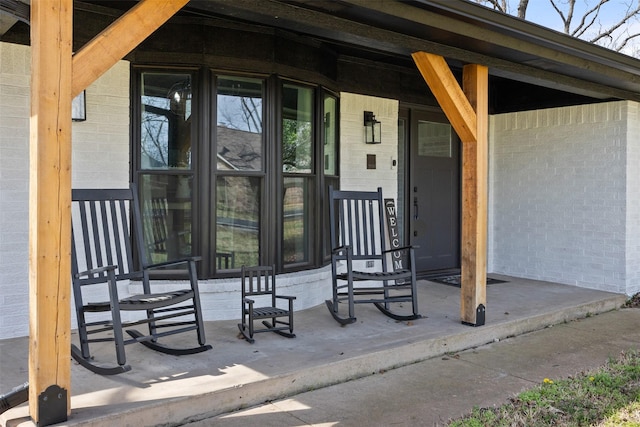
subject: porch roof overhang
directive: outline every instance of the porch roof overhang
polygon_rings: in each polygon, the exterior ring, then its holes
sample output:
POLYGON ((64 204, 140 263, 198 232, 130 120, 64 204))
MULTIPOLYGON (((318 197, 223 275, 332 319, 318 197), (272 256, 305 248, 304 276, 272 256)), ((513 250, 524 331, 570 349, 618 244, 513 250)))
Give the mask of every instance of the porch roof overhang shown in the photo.
POLYGON ((424 50, 445 57, 452 68, 460 68, 465 64, 476 63, 488 66, 491 76, 558 90, 599 100, 616 99, 640 100, 640 64, 639 60, 508 15, 502 14, 468 1, 432 0, 399 1, 383 0, 297 0, 293 1, 265 0, 257 2, 252 0, 191 0, 182 12, 243 21, 282 29, 315 38, 329 45, 342 55, 356 55, 376 61, 412 67, 411 53, 424 50))
MULTIPOLYGON (((415 52, 424 51, 443 56, 453 69, 459 69, 466 64, 474 63, 487 65, 492 82, 514 82, 552 89, 597 100, 624 99, 640 101, 640 61, 634 58, 509 15, 498 13, 488 8, 466 0, 415 0, 409 1, 383 0, 191 0, 176 16, 231 20, 273 28, 316 39, 343 57, 355 57, 415 69, 411 55, 415 52)), ((14 22, 25 21, 25 9, 30 0, 0 0, 0 16, 5 24, 0 30, 0 40, 14 22)), ((129 9, 138 1, 132 0, 74 0, 75 7, 86 9, 97 8, 102 13, 107 10, 115 11, 113 18, 129 9)))

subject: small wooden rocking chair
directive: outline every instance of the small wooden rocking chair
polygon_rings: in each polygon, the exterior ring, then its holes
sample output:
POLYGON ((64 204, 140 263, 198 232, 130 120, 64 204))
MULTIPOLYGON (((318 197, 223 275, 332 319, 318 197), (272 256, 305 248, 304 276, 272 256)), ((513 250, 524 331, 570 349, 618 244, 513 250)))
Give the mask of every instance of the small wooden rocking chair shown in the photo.
POLYGON ((333 298, 325 302, 335 320, 344 325, 356 322, 354 304, 372 303, 384 314, 396 320, 414 320, 419 318, 416 284, 415 260, 413 247, 400 247, 387 250, 385 246, 385 229, 384 208, 381 188, 374 192, 356 191, 339 191, 329 187, 329 198, 330 236, 332 248, 332 278, 333 298), (346 316, 340 313, 339 307, 340 303, 346 303, 348 311, 346 316), (398 310, 405 303, 410 303, 411 313, 406 310, 398 310), (393 263, 387 260, 393 255, 393 263))
POLYGON ((295 338, 293 331, 293 301, 297 297, 280 295, 276 293, 275 266, 265 266, 247 267, 243 265, 241 269, 242 285, 242 323, 238 323, 238 328, 246 340, 250 343, 254 343, 253 333, 268 332, 274 332, 288 338, 295 338), (264 328, 254 329, 254 321, 260 319, 271 319, 271 322, 263 320, 264 328), (280 308, 276 305, 278 299, 288 301, 288 308, 280 308), (264 302, 257 301, 260 297, 264 302), (288 320, 278 320, 284 317, 288 320))
POLYGON ((174 355, 194 354, 211 349, 211 345, 205 345, 205 336, 199 296, 196 268, 197 258, 188 258, 151 265, 147 262, 148 255, 143 242, 141 213, 136 189, 133 185, 128 189, 77 189, 72 191, 72 278, 80 344, 80 348, 72 344, 72 357, 83 366, 98 374, 111 375, 128 371, 132 368, 126 364, 124 345, 138 342, 156 351, 174 355), (189 286, 183 289, 153 292, 149 276, 150 270, 170 266, 177 268, 186 266, 189 277, 189 286), (91 343, 114 341, 117 365, 101 366, 93 362, 89 347, 91 343), (194 331, 199 345, 189 348, 174 348, 163 345, 158 342, 164 336, 194 331), (140 280, 144 293, 120 299, 118 292, 118 281, 140 280), (142 318, 126 323, 122 321, 122 312, 142 312, 142 318), (125 340, 123 332, 124 328, 143 324, 148 325, 148 333, 143 333, 135 329, 127 329, 130 338, 125 340), (140 268, 134 269, 134 246, 138 252, 140 268), (98 302, 90 302, 90 298, 103 298, 98 302))

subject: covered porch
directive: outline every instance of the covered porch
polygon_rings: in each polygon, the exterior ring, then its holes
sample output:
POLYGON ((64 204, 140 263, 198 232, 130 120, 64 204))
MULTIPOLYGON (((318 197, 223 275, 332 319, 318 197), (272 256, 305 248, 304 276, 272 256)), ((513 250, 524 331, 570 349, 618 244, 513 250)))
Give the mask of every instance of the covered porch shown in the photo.
MULTIPOLYGON (((374 306, 358 305, 357 323, 344 328, 335 322, 323 304, 296 313, 296 339, 288 340, 273 334, 260 335, 253 346, 239 338, 235 320, 207 322, 207 337, 214 350, 180 358, 154 352, 140 345, 128 348, 128 356, 133 370, 120 375, 105 377, 94 374, 75 363, 71 363, 71 415, 63 425, 128 425, 147 426, 195 421, 334 384, 534 331, 550 326, 620 308, 626 300, 626 296, 577 287, 505 276, 489 275, 506 282, 487 285, 489 307, 486 326, 472 329, 459 322, 460 289, 456 287, 421 279, 418 284, 419 305, 424 318, 410 322, 397 322, 382 315, 374 306)), ((0 389, 9 390, 28 378, 27 352, 29 343, 26 337, 0 341, 0 360, 3 374, 0 378, 0 389)), ((32 425, 25 404, 5 412, 0 418, 3 426, 32 425)), ((113 350, 108 343, 100 355, 111 357, 113 350)))
MULTIPOLYGON (((104 415, 113 420, 138 408, 154 407, 148 423, 167 422, 170 413, 179 417, 195 408, 233 410, 239 399, 245 405, 294 392, 319 384, 319 377, 330 383, 403 364, 476 345, 620 305, 624 296, 566 286, 509 278, 509 283, 484 290, 487 244, 487 123, 489 114, 513 110, 512 99, 493 99, 494 110, 489 112, 488 79, 498 86, 518 77, 525 98, 514 101, 518 108, 543 108, 548 94, 567 90, 557 106, 622 99, 638 101, 636 64, 579 46, 565 46, 558 62, 556 46, 531 44, 525 57, 518 49, 523 39, 518 26, 489 35, 483 29, 485 10, 476 22, 466 23, 455 45, 448 45, 450 17, 465 13, 449 9, 448 2, 430 1, 415 9, 396 1, 392 10, 382 1, 366 7, 364 1, 341 2, 345 10, 318 11, 312 2, 237 2, 233 3, 174 1, 170 10, 153 12, 157 21, 137 26, 140 9, 123 15, 89 45, 71 46, 79 41, 71 36, 70 2, 60 2, 66 12, 57 23, 42 8, 32 11, 32 35, 45 42, 62 27, 63 40, 52 50, 33 42, 32 77, 32 126, 31 203, 33 211, 30 222, 32 248, 30 301, 31 349, 26 338, 10 339, 5 347, 19 352, 1 359, 26 364, 25 354, 31 353, 31 368, 15 367, 17 378, 3 376, 3 390, 31 378, 32 415, 37 421, 37 397, 51 382, 71 391, 71 423, 104 415), (433 91, 431 106, 440 105, 470 151, 465 153, 463 222, 462 289, 421 282, 422 311, 429 317, 409 324, 394 323, 362 308, 357 329, 339 330, 321 306, 299 312, 297 329, 301 338, 292 343, 265 339, 264 350, 249 349, 244 342, 235 339, 235 321, 209 322, 211 342, 218 350, 186 362, 151 354, 143 349, 131 355, 132 377, 98 378, 72 365, 72 384, 67 388, 68 361, 65 349, 69 343, 68 278, 60 272, 67 271, 67 206, 71 168, 69 103, 71 98, 95 80, 188 2, 193 7, 175 22, 179 28, 210 14, 211 23, 220 25, 221 16, 253 22, 260 34, 266 24, 286 33, 289 39, 305 33, 310 44, 343 59, 335 67, 351 66, 329 82, 338 89, 414 101, 430 95, 421 80, 421 96, 403 94, 404 71, 384 87, 371 89, 351 61, 355 46, 368 66, 385 61, 389 70, 410 70, 417 77, 416 65, 433 91), (460 325, 460 320, 474 325, 476 307, 488 305, 487 328, 473 329, 460 325), (410 59, 414 52, 432 52, 434 60, 410 59), (417 8, 429 24, 412 22, 417 8), (61 59, 58 74, 49 76, 50 65, 61 59), (478 51, 467 47, 469 37, 480 41, 478 51), (462 74, 463 88, 458 87, 455 74, 462 74), (309 369, 309 361, 317 361, 317 369, 309 369), (50 226, 59 239, 50 239, 50 226), (594 71, 582 65, 594 63, 594 71), (489 38, 500 41, 487 46, 489 38), (81 48, 73 57, 71 48, 81 48), (212 392, 219 397, 211 404, 212 392), (556 285, 564 299, 555 294, 556 285), (295 387, 283 389, 285 382, 295 387), (47 95, 55 92, 52 102, 47 95), (411 351, 401 351, 408 344, 411 351)), ((132 64, 162 64, 156 56, 142 49, 127 55, 132 64)), ((178 51, 173 63, 201 58, 196 44, 193 52, 178 51)), ((182 41, 156 46, 150 41, 151 50, 183 49, 182 41)), ((28 418, 27 412, 15 414, 11 416, 28 418)), ((149 0, 140 4, 155 8, 149 0)), ((119 2, 128 11, 129 2, 119 2)), ((236 68, 235 61, 223 65, 236 68)), ((225 51, 212 55, 224 57, 225 51)))

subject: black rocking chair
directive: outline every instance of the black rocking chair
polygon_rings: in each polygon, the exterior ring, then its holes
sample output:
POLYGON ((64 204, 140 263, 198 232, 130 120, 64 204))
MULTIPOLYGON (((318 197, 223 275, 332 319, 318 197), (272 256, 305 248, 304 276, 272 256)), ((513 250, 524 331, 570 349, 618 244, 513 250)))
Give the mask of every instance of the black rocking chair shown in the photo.
POLYGON ((136 189, 133 185, 128 189, 77 189, 72 191, 72 280, 77 318, 80 347, 72 344, 71 355, 78 363, 96 373, 104 375, 112 375, 128 371, 132 368, 126 364, 125 344, 140 343, 154 350, 173 355, 195 354, 211 349, 211 345, 205 345, 205 335, 199 296, 195 257, 154 264, 150 264, 143 240, 141 214, 136 189), (153 292, 149 274, 150 270, 166 267, 181 268, 186 267, 189 278, 189 286, 184 289, 176 289, 153 292), (107 366, 94 363, 89 347, 91 343, 114 341, 117 364, 107 366), (194 331, 199 345, 189 348, 174 348, 158 343, 165 336, 194 331), (118 281, 141 281, 143 293, 124 298, 119 298, 118 281), (143 314, 136 319, 125 323, 122 319, 122 313, 134 311, 143 314), (143 333, 130 327, 147 324, 148 332, 143 333), (139 269, 134 268, 134 246, 139 258, 139 269), (123 331, 126 327, 129 338, 125 339, 123 331), (95 297, 99 302, 90 302, 95 297))
POLYGON ((329 187, 329 198, 330 236, 332 248, 332 299, 325 302, 334 319, 343 325, 356 322, 354 304, 373 303, 382 313, 396 320, 413 320, 421 318, 418 309, 414 250, 410 247, 399 247, 388 250, 385 247, 385 227, 384 208, 381 188, 374 192, 356 191, 339 191, 329 187), (348 314, 341 314, 339 305, 346 302, 348 314), (410 303, 410 312, 405 308, 403 303, 410 303))
POLYGON ((241 269, 242 285, 242 323, 238 323, 238 328, 246 340, 250 343, 254 343, 253 333, 268 332, 274 332, 288 338, 295 338, 293 331, 293 301, 297 298, 290 296, 278 295, 276 291, 275 270, 274 266, 265 266, 247 267, 243 265, 241 269), (254 321, 260 319, 271 319, 271 322, 263 320, 264 328, 254 329, 254 321), (288 301, 287 308, 278 308, 277 299, 288 301), (278 320, 286 317, 287 320, 278 320))

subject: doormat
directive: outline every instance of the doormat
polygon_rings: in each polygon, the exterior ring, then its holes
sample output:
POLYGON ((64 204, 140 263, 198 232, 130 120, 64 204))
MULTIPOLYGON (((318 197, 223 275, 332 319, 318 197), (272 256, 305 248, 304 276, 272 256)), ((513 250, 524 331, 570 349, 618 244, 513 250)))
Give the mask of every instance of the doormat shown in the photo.
MULTIPOLYGON (((447 276, 427 279, 431 281, 448 285, 460 287, 460 283, 461 277, 460 275, 453 275, 447 276)), ((488 277, 487 276, 486 283, 488 285, 500 283, 507 283, 507 281, 488 277)))

